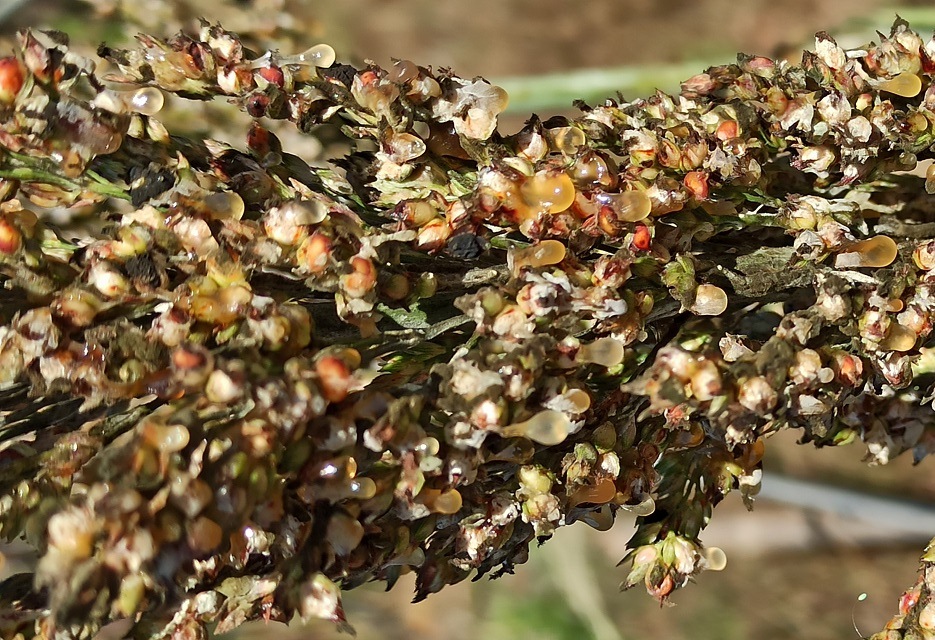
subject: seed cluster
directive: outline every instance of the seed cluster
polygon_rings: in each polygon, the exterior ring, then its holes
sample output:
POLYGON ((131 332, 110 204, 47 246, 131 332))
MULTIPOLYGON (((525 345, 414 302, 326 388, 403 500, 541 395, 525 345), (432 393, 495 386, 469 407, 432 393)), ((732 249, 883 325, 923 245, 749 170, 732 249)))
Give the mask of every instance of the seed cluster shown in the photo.
MULTIPOLYGON (((935 176, 911 174, 935 141, 935 49, 899 20, 882 43, 846 52, 824 33, 799 67, 749 55, 686 80, 679 95, 584 106, 579 118, 532 119, 514 136, 496 130, 508 96, 498 87, 398 60, 389 70, 340 64, 326 44, 295 55, 253 53, 233 34, 213 24, 166 40, 140 35, 137 49, 99 49, 120 73, 99 79, 91 62, 70 53, 61 34, 22 33, 18 52, 0 63, 0 535, 28 540, 42 556, 34 576, 0 582, 4 637, 82 638, 113 620, 130 619, 138 636, 201 637, 209 623, 220 633, 251 619, 327 618, 346 626, 339 590, 416 572, 417 600, 469 576, 512 572, 533 543, 578 520, 605 530, 621 508, 638 516, 625 587, 642 584, 661 601, 703 569, 723 569, 725 554, 698 541, 718 502, 733 489, 750 501, 759 487, 766 436, 789 427, 820 446, 863 440, 876 464, 910 449, 919 460, 935 445, 931 336, 935 312, 935 236, 930 215, 935 176), (243 151, 218 141, 175 138, 158 119, 167 93, 186 100, 223 96, 254 118, 243 151), (340 132, 350 151, 329 165, 316 167, 285 151, 260 117, 292 121, 302 133, 340 132)), ((893 639, 927 624, 932 592, 925 587, 887 631, 893 639)))

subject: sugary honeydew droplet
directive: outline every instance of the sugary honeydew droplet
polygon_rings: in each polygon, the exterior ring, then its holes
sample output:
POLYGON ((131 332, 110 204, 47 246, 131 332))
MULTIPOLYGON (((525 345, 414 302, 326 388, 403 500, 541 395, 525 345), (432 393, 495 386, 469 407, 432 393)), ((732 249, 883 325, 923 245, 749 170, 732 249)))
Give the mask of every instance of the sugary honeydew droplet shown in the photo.
POLYGON ((513 254, 512 267, 514 273, 518 273, 523 266, 538 267, 557 264, 563 261, 566 254, 566 250, 564 244, 558 240, 548 239, 526 248, 518 250, 513 254))
POLYGON ((523 436, 540 444, 548 446, 559 444, 564 441, 571 431, 574 425, 563 412, 552 410, 545 410, 535 415, 528 420, 505 427, 501 432, 507 436, 523 436))
POLYGON ((336 59, 336 54, 333 48, 327 44, 319 44, 312 47, 295 57, 297 62, 311 65, 322 68, 326 68, 332 66, 336 59))
POLYGON ((456 513, 462 508, 462 498, 459 492, 455 489, 451 489, 440 494, 432 502, 431 507, 434 512, 448 515, 456 513))
POLYGON ((910 98, 918 95, 922 88, 922 82, 920 77, 915 73, 903 72, 891 79, 882 82, 879 86, 880 90, 895 94, 904 97, 910 98))
POLYGON ((655 510, 655 501, 650 497, 648 497, 636 505, 621 505, 621 508, 639 517, 644 517, 652 514, 655 510))
POLYGON ((926 170, 925 181, 925 189, 927 193, 931 195, 935 193, 935 162, 931 163, 926 170))
POLYGON ((127 101, 128 108, 145 116, 152 116, 159 112, 163 107, 165 101, 163 93, 158 89, 154 87, 144 87, 132 92, 127 101))
POLYGON ((721 314, 727 309, 728 303, 728 299, 726 294, 719 286, 708 284, 702 284, 697 287, 695 300, 690 309, 695 315, 708 316, 716 316, 721 314))
POLYGON ((206 197, 204 201, 206 206, 212 211, 214 219, 227 219, 240 220, 244 214, 245 208, 244 202, 240 195, 235 192, 230 191, 215 192, 206 197))
POLYGON ((570 155, 576 153, 578 149, 586 144, 586 137, 584 133, 579 127, 560 127, 550 130, 550 132, 555 148, 563 154, 570 155))
POLYGON ((587 485, 578 489, 571 498, 571 502, 575 505, 583 503, 602 504, 607 503, 614 499, 617 493, 617 489, 615 483, 610 478, 603 478, 593 485, 587 485))
POLYGON ((565 172, 555 173, 544 171, 540 171, 523 183, 520 188, 521 195, 526 206, 534 210, 539 210, 552 214, 567 210, 574 201, 576 193, 572 180, 565 172))
POLYGON ((903 352, 911 350, 915 346, 918 336, 915 331, 897 323, 894 323, 890 325, 887 335, 881 343, 882 348, 889 351, 903 352))
POLYGON ((703 552, 703 556, 705 560, 706 566, 705 568, 712 571, 721 571, 727 566, 727 557, 724 551, 717 547, 708 547, 703 552))
POLYGON ((620 221, 635 222, 643 220, 648 217, 652 209, 652 203, 649 197, 644 191, 634 190, 616 194, 611 201, 611 205, 620 221))
POLYGON ((852 245, 844 252, 838 254, 835 258, 835 268, 869 267, 874 268, 880 268, 888 266, 894 261, 898 254, 898 246, 892 238, 884 235, 880 235, 863 240, 852 245))
POLYGON ((605 337, 597 340, 589 344, 585 344, 580 347, 576 357, 577 361, 597 364, 606 367, 612 367, 621 363, 624 359, 625 351, 623 344, 617 339, 609 337, 605 337))
POLYGON ((372 479, 365 477, 361 477, 353 480, 349 483, 349 490, 354 497, 364 500, 372 498, 375 496, 377 488, 375 483, 372 479))
POLYGON ((573 406, 575 413, 583 413, 588 410, 591 404, 591 399, 589 394, 585 391, 581 389, 574 389, 567 391, 564 395, 566 400, 568 400, 573 406))

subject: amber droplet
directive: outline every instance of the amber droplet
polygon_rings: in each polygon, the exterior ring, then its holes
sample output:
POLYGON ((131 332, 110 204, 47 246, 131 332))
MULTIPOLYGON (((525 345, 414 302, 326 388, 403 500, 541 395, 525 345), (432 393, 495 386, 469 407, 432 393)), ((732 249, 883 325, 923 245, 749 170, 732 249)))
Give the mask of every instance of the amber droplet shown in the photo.
POLYGON ((727 557, 724 551, 718 547, 709 547, 703 550, 703 556, 705 563, 705 568, 712 571, 721 571, 727 566, 727 557))
POLYGON ((297 55, 285 57, 280 59, 280 64, 284 65, 288 64, 309 65, 322 68, 326 68, 332 66, 336 59, 336 54, 334 50, 330 45, 324 44, 318 44, 297 55))
POLYGON ((412 61, 403 59, 394 61, 392 66, 388 71, 388 79, 397 83, 406 83, 416 78, 419 74, 419 69, 412 61))
POLYGON ((708 316, 716 316, 721 314, 727 309, 728 303, 728 298, 726 293, 718 286, 709 284, 702 284, 697 287, 696 292, 695 300, 690 309, 695 315, 708 316))
POLYGON ((882 235, 869 238, 851 245, 847 250, 836 255, 835 268, 859 268, 863 267, 880 268, 888 266, 894 261, 898 254, 898 247, 895 241, 887 236, 882 235))
POLYGON ((351 553, 362 541, 365 532, 363 526, 357 519, 343 513, 334 513, 328 522, 326 539, 338 556, 345 556, 351 553))
POLYGON ((573 407, 573 411, 576 413, 583 413, 588 410, 591 404, 591 397, 587 392, 581 389, 573 389, 568 391, 564 395, 565 399, 569 401, 573 407))
POLYGON ((195 550, 202 553, 207 553, 217 548, 221 543, 223 532, 220 526, 212 520, 204 516, 202 516, 188 524, 188 541, 190 546, 195 550))
POLYGON ((608 337, 601 338, 589 344, 585 344, 580 347, 576 357, 577 362, 593 363, 606 367, 612 367, 620 364, 623 360, 625 353, 624 344, 615 338, 608 337))
POLYGON ((377 487, 375 483, 372 479, 365 477, 361 477, 350 481, 349 486, 349 493, 358 499, 365 500, 372 498, 376 495, 377 487))
POLYGON ((927 193, 931 195, 935 195, 935 163, 931 163, 926 170, 925 181, 925 189, 927 193))
POLYGON ((240 195, 232 191, 223 191, 209 194, 204 200, 205 206, 210 210, 212 218, 219 220, 229 219, 234 220, 240 220, 244 214, 245 208, 245 204, 240 195))
POLYGON ((548 239, 532 246, 512 252, 512 271, 517 274, 523 266, 536 267, 546 266, 560 263, 565 259, 566 251, 564 244, 557 240, 548 239))
POLYGON ((647 497, 639 503, 635 505, 630 505, 626 504, 620 505, 621 508, 639 517, 644 517, 652 514, 655 510, 655 502, 651 497, 647 497))
POLYGON ((462 503, 462 498, 459 492, 455 488, 442 493, 433 500, 430 508, 435 512, 448 515, 456 513, 461 509, 462 503))
POLYGON ((633 190, 615 194, 600 194, 595 198, 600 204, 610 206, 619 220, 629 222, 637 222, 646 219, 652 211, 652 203, 649 197, 645 192, 638 190, 633 190))
POLYGON ((917 74, 905 72, 881 83, 878 87, 880 91, 883 91, 904 97, 910 98, 918 95, 922 88, 922 80, 917 74))
POLYGON ((603 157, 593 152, 590 152, 579 158, 576 162, 572 170, 573 177, 576 183, 586 188, 598 186, 605 188, 612 188, 616 185, 617 177, 614 173, 613 169, 603 157))
POLYGON ((688 429, 679 431, 675 436, 673 444, 674 447, 681 447, 690 448, 700 445, 704 438, 704 431, 700 424, 693 422, 688 429))
POLYGON ((594 485, 587 485, 580 488, 576 491, 571 498, 570 502, 574 505, 585 503, 598 504, 603 504, 611 501, 617 495, 617 489, 615 483, 609 478, 600 478, 594 485))
POLYGON ((905 352, 910 350, 914 347, 918 337, 914 331, 898 323, 892 323, 889 328, 887 334, 881 343, 881 348, 888 351, 905 352))
POLYGON ((566 155, 572 155, 577 153, 578 149, 586 144, 586 137, 584 133, 579 127, 560 127, 549 130, 553 145, 556 150, 566 155))
POLYGON ((501 434, 507 437, 523 436, 546 446, 556 445, 564 441, 574 426, 564 413, 552 410, 545 410, 535 415, 530 419, 523 422, 510 425, 502 429, 501 434))
POLYGON ((159 112, 163 107, 165 101, 163 93, 158 89, 154 87, 143 87, 131 93, 125 101, 127 108, 140 114, 146 116, 152 116, 159 112))
POLYGON ((573 204, 575 196, 575 187, 570 177, 564 173, 554 173, 546 171, 540 171, 523 183, 520 188, 521 195, 525 205, 534 211, 542 211, 552 214, 566 210, 573 204))

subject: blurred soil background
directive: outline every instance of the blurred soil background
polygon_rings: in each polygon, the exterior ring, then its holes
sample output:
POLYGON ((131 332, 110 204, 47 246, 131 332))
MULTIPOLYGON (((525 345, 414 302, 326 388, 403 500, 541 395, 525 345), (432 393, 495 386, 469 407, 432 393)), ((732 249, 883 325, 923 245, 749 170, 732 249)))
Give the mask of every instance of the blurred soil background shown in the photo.
MULTIPOLYGON (((856 46, 888 30, 897 11, 928 38, 935 26, 935 11, 929 2, 903 2, 897 6, 866 0, 592 0, 584 3, 567 0, 346 0, 330 2, 287 0, 95 0, 98 9, 123 11, 136 25, 129 29, 115 17, 101 17, 79 0, 0 0, 0 55, 7 53, 14 30, 27 25, 60 28, 91 56, 98 42, 120 43, 140 29, 161 36, 199 14, 232 30, 291 31, 284 53, 296 53, 320 41, 332 44, 341 60, 359 63, 369 59, 386 66, 396 57, 502 83, 511 90, 511 110, 500 125, 507 134, 517 130, 532 109, 542 117, 571 110, 571 95, 595 100, 620 88, 631 99, 658 88, 677 91, 677 81, 712 64, 731 62, 738 51, 796 59, 818 29, 828 31, 846 45, 856 46), (541 74, 564 74, 543 85, 541 74)), ((751 514, 733 494, 719 508, 703 541, 724 548, 730 561, 722 573, 706 573, 671 599, 675 606, 661 607, 640 589, 618 593, 627 568, 615 567, 632 532, 632 522, 622 518, 610 532, 598 533, 581 524, 562 529, 511 577, 453 586, 419 604, 411 606, 412 580, 408 575, 388 594, 375 584, 346 593, 344 603, 360 640, 461 639, 628 640, 632 639, 701 640, 854 639, 858 635, 851 626, 852 613, 864 636, 878 630, 894 612, 899 594, 914 583, 919 555, 928 537, 900 529, 900 523, 854 503, 859 520, 823 510, 820 490, 808 489, 795 496, 812 509, 760 498, 751 514), (856 603, 860 593, 870 594, 866 602, 856 603)), ((862 444, 820 451, 796 445, 794 434, 785 434, 768 442, 764 473, 764 496, 773 477, 788 476, 935 508, 935 478, 931 460, 913 468, 907 455, 882 468, 864 465, 862 444)), ((184 118, 165 112, 171 130, 204 131, 240 146, 248 119, 216 101, 195 117, 188 102, 184 118)), ((339 638, 330 623, 310 627, 251 624, 229 636, 232 640, 339 638)), ((309 157, 328 156, 327 144, 280 129, 286 149, 309 157)), ((28 558, 11 556, 5 572, 22 571, 28 558)))

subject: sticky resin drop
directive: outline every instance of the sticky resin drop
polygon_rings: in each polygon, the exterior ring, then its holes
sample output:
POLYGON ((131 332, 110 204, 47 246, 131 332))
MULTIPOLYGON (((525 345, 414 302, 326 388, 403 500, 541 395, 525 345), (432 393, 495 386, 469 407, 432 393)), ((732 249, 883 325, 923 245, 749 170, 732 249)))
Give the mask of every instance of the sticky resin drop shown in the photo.
POLYGON ((365 533, 364 527, 357 519, 345 514, 338 512, 332 515, 328 522, 326 533, 326 539, 338 556, 348 556, 361 542, 365 533))
POLYGON ((884 350, 900 352, 909 351, 914 347, 918 337, 916 332, 898 323, 892 323, 889 328, 887 334, 880 345, 884 350))
POLYGON ((648 497, 636 505, 630 505, 624 504, 620 507, 636 516, 643 517, 653 514, 655 510, 655 501, 650 497, 648 497))
POLYGON ((144 87, 134 91, 128 96, 124 98, 127 109, 138 113, 145 116, 152 116, 159 112, 163 107, 165 101, 163 93, 158 89, 154 87, 144 87))
POLYGON ((611 168, 606 160, 596 153, 590 152, 579 158, 576 162, 572 170, 573 177, 576 183, 584 187, 596 187, 611 188, 615 186, 616 178, 611 168))
POLYGON ((517 250, 511 254, 512 260, 511 268, 514 273, 518 273, 523 266, 535 267, 547 266, 557 264, 563 261, 566 254, 566 250, 564 244, 557 240, 550 239, 542 241, 535 245, 522 249, 517 250))
POLYGON ((229 191, 224 191, 211 194, 204 199, 204 204, 210 211, 212 218, 220 220, 227 219, 240 220, 244 214, 245 208, 244 202, 240 195, 235 192, 229 191))
POLYGON ((545 410, 535 415, 530 419, 523 422, 510 425, 502 429, 501 434, 507 437, 513 437, 522 436, 541 444, 549 446, 558 444, 564 441, 574 427, 572 423, 564 413, 552 410, 545 410))
POLYGON ((623 344, 618 339, 607 337, 598 339, 591 343, 581 345, 576 356, 576 361, 580 363, 593 363, 605 367, 612 367, 620 364, 623 360, 625 352, 623 344))
POLYGON ((332 66, 336 59, 336 54, 333 48, 326 44, 318 44, 297 55, 281 58, 279 61, 281 65, 309 65, 321 68, 326 68, 332 66))
POLYGON ((576 506, 583 503, 602 504, 610 502, 617 495, 617 489, 615 483, 609 478, 604 477, 598 480, 595 484, 584 486, 575 491, 570 500, 571 503, 576 506))
POLYGON ((392 66, 388 71, 388 77, 392 82, 401 83, 406 83, 416 78, 419 74, 419 69, 413 62, 404 59, 394 61, 392 66))
POLYGON ((689 309, 697 315, 706 316, 716 316, 721 314, 727 309, 728 303, 728 299, 726 294, 719 286, 708 284, 702 284, 697 287, 696 291, 695 300, 689 309))
POLYGON ((575 413, 583 413, 587 411, 591 404, 591 399, 589 394, 585 391, 581 389, 572 389, 563 394, 564 397, 571 406, 571 410, 575 413))
POLYGON ((922 82, 920 77, 915 73, 903 72, 891 79, 884 81, 878 85, 878 90, 883 91, 904 97, 910 98, 918 95, 922 88, 922 82))
POLYGON ((430 498, 427 504, 433 512, 449 515, 456 513, 462 508, 462 498, 459 492, 453 488, 430 498))
POLYGON ((894 261, 898 254, 898 248, 896 242, 888 236, 881 235, 869 238, 851 245, 847 250, 836 255, 834 266, 838 268, 857 268, 864 267, 879 268, 888 266, 894 261))
POLYGON ((599 204, 608 206, 612 209, 619 220, 627 222, 636 222, 646 219, 652 211, 652 201, 644 191, 633 190, 615 194, 600 193, 595 198, 599 204))
POLYGON ((727 557, 724 551, 718 547, 708 547, 701 552, 705 562, 705 568, 712 571, 721 571, 727 566, 727 557))
POLYGON ((372 479, 365 477, 360 477, 350 481, 348 485, 348 493, 352 496, 358 499, 365 500, 372 498, 376 495, 377 488, 375 483, 372 479))
POLYGON ((549 130, 553 145, 558 151, 566 155, 574 155, 578 149, 586 144, 586 138, 584 132, 577 127, 570 127, 560 127, 549 130))
POLYGON ((925 179, 925 189, 927 193, 931 195, 935 193, 935 163, 931 163, 926 170, 925 179))
POLYGON ((563 172, 559 173, 540 171, 524 182, 520 187, 520 191, 524 204, 533 211, 542 211, 552 214, 567 210, 574 201, 576 193, 574 185, 570 177, 563 172))

